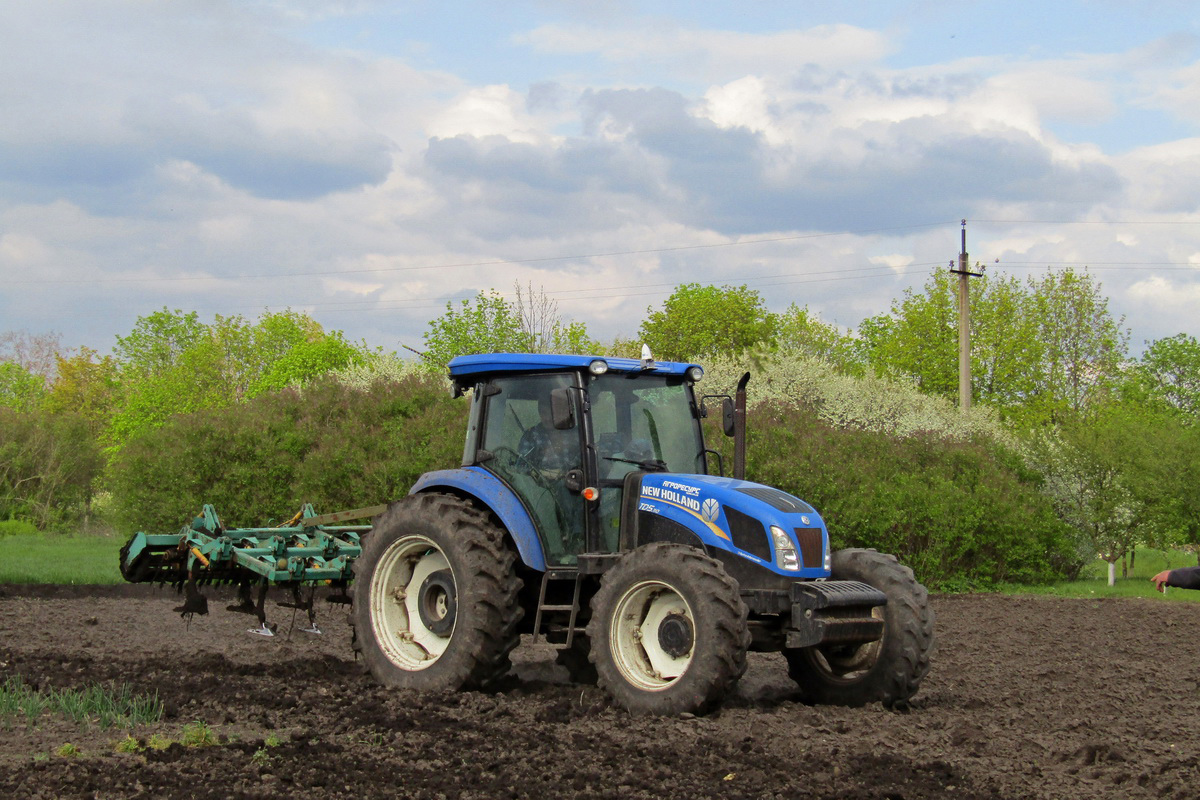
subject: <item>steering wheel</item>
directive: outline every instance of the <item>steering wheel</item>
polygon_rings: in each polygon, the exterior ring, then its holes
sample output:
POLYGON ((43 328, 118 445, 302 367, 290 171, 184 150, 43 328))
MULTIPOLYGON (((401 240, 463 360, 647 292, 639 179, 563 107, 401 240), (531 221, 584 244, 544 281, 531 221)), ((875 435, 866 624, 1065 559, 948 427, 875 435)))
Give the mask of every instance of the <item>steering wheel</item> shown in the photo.
POLYGON ((526 456, 507 446, 498 446, 491 451, 496 458, 501 459, 501 463, 505 465, 506 470, 512 472, 521 472, 529 475, 537 485, 543 488, 549 488, 549 481, 538 467, 526 456))

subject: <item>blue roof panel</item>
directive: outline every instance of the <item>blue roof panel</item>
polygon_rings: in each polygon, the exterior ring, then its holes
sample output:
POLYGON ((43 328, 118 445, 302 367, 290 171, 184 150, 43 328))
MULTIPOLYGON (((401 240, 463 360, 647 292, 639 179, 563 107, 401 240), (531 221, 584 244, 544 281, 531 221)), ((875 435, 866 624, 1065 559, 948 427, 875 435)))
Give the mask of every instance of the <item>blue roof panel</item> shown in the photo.
MULTIPOLYGON (((450 375, 456 379, 484 374, 534 372, 585 368, 592 362, 599 359, 607 363, 610 371, 623 372, 643 372, 639 359, 575 355, 508 353, 457 356, 449 362, 450 375)), ((683 376, 688 368, 699 365, 679 362, 656 361, 652 369, 644 371, 650 374, 683 376)))

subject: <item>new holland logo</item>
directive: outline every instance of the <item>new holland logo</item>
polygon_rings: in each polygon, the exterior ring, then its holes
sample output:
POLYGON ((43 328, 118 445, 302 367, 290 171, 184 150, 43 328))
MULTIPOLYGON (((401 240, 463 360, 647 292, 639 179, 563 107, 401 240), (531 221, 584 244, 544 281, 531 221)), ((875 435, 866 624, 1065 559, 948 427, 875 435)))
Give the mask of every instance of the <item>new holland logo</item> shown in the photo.
POLYGON ((705 520, 709 522, 714 522, 719 514, 720 510, 720 506, 715 499, 709 498, 703 502, 701 512, 705 520))

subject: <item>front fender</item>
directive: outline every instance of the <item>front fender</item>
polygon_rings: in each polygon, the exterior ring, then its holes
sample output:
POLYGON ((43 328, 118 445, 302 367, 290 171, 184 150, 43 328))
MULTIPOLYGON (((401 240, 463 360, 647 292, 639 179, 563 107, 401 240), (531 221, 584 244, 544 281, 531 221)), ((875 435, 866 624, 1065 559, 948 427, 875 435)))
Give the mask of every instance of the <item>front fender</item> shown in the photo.
POLYGON ((501 521, 514 540, 523 563, 530 568, 545 572, 546 566, 544 552, 533 521, 525 507, 509 487, 491 473, 479 467, 465 467, 456 469, 436 471, 422 475, 410 490, 410 494, 442 490, 449 490, 472 497, 490 509, 501 521))

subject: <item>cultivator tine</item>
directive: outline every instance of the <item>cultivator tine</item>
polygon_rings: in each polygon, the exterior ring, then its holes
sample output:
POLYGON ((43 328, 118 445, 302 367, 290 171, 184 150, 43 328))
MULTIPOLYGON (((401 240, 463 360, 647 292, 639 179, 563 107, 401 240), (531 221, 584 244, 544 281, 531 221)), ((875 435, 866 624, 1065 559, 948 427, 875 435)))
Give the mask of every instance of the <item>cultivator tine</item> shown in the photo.
POLYGON ((259 628, 253 629, 248 629, 248 633, 269 637, 274 637, 277 626, 269 624, 264 621, 259 628))
MULTIPOLYGON (((314 608, 315 586, 309 588, 307 599, 302 599, 299 586, 292 586, 292 601, 278 603, 283 607, 293 608, 292 628, 294 628, 296 612, 303 609, 307 615, 309 626, 300 629, 301 632, 319 635, 323 633, 316 624, 316 616, 314 608)), ((291 629, 288 631, 290 637, 291 629)))
POLYGON ((238 586, 238 604, 226 606, 226 610, 232 612, 258 615, 258 612, 251 598, 251 591, 249 582, 241 582, 238 586))
POLYGON ((189 580, 185 583, 184 588, 185 599, 183 604, 173 609, 185 619, 189 628, 192 617, 196 614, 204 615, 208 614, 208 607, 207 598, 199 592, 195 582, 194 576, 189 576, 189 580))
MULTIPOLYGON (((253 609, 260 623, 260 627, 256 629, 249 629, 248 632, 253 634, 270 637, 274 637, 277 624, 267 624, 265 613, 265 600, 269 585, 265 579, 260 583, 257 601, 253 609)), ((245 595, 247 601, 249 598, 249 587, 247 584, 245 595)))

